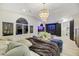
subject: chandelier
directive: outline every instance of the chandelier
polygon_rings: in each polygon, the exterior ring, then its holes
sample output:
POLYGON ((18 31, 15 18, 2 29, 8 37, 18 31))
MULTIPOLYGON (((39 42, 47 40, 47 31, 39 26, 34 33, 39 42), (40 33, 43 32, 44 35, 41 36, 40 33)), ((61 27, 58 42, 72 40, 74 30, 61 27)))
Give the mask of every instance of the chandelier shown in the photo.
POLYGON ((40 10, 39 16, 42 20, 42 21, 46 22, 48 19, 49 13, 48 8, 47 8, 45 3, 43 3, 43 9, 40 10))

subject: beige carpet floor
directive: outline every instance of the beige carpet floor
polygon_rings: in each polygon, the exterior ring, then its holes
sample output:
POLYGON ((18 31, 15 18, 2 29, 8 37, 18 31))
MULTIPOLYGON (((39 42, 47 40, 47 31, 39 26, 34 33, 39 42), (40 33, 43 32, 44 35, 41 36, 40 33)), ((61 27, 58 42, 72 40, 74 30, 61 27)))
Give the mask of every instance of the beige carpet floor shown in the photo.
POLYGON ((79 49, 76 45, 74 41, 71 40, 66 38, 62 38, 64 44, 63 45, 63 53, 62 51, 61 56, 79 56, 79 49))

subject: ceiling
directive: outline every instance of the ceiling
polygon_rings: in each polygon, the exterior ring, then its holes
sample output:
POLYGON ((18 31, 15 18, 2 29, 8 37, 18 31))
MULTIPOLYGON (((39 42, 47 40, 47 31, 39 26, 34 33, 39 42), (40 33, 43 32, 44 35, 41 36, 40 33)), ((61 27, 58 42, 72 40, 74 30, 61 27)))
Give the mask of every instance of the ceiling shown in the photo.
MULTIPOLYGON (((56 19, 54 20, 66 17, 72 17, 77 14, 79 13, 79 4, 77 3, 46 3, 47 6, 49 10, 49 18, 47 19, 51 20, 56 19)), ((39 17, 39 11, 43 8, 43 4, 41 3, 0 3, 0 9, 8 10, 11 11, 21 13, 25 15, 30 15, 39 19, 38 15, 39 17)))

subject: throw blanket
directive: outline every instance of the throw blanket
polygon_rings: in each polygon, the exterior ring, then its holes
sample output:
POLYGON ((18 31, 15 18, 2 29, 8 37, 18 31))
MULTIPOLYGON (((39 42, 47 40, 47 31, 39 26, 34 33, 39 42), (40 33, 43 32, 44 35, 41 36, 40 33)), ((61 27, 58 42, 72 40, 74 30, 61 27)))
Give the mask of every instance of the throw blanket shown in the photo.
POLYGON ((39 40, 38 38, 30 37, 31 38, 26 38, 31 42, 32 42, 33 45, 30 47, 30 51, 31 50, 35 52, 41 56, 58 56, 60 54, 59 51, 58 47, 56 43, 52 44, 50 44, 50 43, 39 40))

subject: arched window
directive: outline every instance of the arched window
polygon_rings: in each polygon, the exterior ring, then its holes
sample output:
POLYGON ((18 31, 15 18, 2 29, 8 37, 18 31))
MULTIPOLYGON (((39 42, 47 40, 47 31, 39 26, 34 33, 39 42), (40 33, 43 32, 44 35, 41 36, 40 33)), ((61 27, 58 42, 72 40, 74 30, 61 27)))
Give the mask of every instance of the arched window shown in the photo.
POLYGON ((23 34, 28 33, 28 21, 27 20, 23 18, 19 18, 16 22, 16 34, 18 35, 19 34, 23 34))

